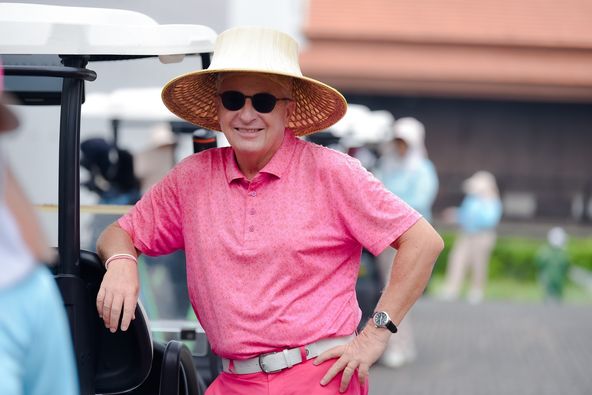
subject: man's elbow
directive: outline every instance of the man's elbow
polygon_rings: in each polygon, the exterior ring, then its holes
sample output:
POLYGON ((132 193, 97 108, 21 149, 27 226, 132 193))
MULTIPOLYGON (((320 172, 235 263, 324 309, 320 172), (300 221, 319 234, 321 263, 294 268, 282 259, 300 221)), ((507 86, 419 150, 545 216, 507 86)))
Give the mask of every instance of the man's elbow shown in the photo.
POLYGON ((422 247, 428 256, 430 261, 434 264, 440 254, 443 250, 445 245, 443 239, 435 229, 430 225, 428 233, 423 235, 422 247))
POLYGON ((444 241, 440 235, 440 234, 435 231, 434 230, 434 234, 432 238, 432 247, 434 251, 435 256, 438 257, 443 250, 445 246, 445 245, 444 241))

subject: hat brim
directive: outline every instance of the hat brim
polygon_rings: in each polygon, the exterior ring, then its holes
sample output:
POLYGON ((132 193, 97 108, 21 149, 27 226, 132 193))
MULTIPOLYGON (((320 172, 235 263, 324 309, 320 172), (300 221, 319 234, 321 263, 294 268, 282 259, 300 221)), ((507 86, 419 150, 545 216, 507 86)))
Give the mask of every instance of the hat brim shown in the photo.
POLYGON ((338 121, 345 115, 347 108, 347 103, 344 97, 335 89, 319 81, 307 77, 264 71, 259 71, 239 69, 226 69, 222 70, 202 70, 189 73, 180 76, 167 83, 162 91, 162 99, 167 108, 174 114, 191 123, 204 128, 216 131, 221 131, 217 113, 217 101, 216 80, 219 73, 239 72, 244 73, 272 74, 290 77, 294 78, 293 98, 296 104, 295 110, 289 120, 287 127, 293 131, 296 136, 303 136, 327 129, 338 121))
POLYGON ((0 95, 0 133, 10 131, 16 129, 19 125, 18 119, 14 113, 8 107, 9 103, 4 96, 5 95, 0 95))

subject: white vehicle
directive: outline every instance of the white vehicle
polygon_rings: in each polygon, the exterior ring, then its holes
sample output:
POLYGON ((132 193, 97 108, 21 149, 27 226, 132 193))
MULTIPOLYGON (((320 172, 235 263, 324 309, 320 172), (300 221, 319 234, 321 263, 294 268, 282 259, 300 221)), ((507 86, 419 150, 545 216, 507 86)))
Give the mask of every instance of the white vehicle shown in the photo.
MULTIPOLYGON (((216 35, 212 29, 198 25, 159 25, 156 21, 141 13, 123 10, 70 7, 30 4, 0 3, 0 55, 4 64, 6 77, 6 91, 14 94, 25 105, 60 105, 61 115, 59 141, 58 249, 60 258, 55 277, 67 307, 73 336, 82 394, 130 392, 140 394, 147 393, 176 394, 181 393, 196 394, 205 392, 204 378, 200 378, 190 351, 183 343, 174 340, 164 344, 153 342, 148 321, 139 303, 130 330, 112 334, 105 328, 97 314, 94 301, 105 269, 93 252, 80 250, 80 202, 79 155, 81 106, 84 100, 84 84, 95 80, 98 75, 88 66, 96 62, 153 57, 158 57, 162 63, 180 62, 187 55, 201 55, 203 68, 208 66, 216 35)), ((199 328, 191 328, 182 334, 187 338, 203 335, 199 328)), ((212 380, 217 370, 207 363, 199 372, 207 372, 212 380)), ((163 330, 178 330, 178 325, 168 323, 163 330)))

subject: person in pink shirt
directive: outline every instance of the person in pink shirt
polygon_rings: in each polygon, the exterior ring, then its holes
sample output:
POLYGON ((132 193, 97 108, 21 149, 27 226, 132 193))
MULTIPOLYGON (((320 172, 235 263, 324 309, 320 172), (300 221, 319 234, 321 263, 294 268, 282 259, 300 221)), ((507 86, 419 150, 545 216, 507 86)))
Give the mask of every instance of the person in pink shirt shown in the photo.
POLYGON ((367 394, 369 367, 380 357, 396 327, 424 290, 436 258, 443 247, 442 239, 422 216, 382 186, 356 159, 298 138, 330 127, 345 114, 347 103, 338 90, 301 74, 296 41, 286 34, 268 28, 240 27, 219 34, 210 68, 178 76, 165 86, 161 95, 166 106, 178 116, 201 127, 223 132, 231 147, 211 149, 190 156, 176 166, 144 195, 131 211, 104 231, 97 244, 97 252, 108 268, 97 297, 97 311, 111 331, 128 329, 137 302, 139 283, 136 262, 138 254, 159 255, 182 249, 186 251, 188 287, 191 303, 215 353, 222 358, 224 371, 207 390, 207 394, 367 394), (355 334, 361 315, 354 290, 363 246, 376 255, 390 246, 398 250, 391 276, 373 315, 360 333, 355 334))

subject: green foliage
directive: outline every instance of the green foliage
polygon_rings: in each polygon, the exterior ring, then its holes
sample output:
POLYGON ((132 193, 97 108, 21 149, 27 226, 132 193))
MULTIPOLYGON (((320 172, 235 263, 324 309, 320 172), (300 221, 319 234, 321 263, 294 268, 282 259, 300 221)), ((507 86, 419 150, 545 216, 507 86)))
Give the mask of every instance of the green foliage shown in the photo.
POLYGON ((579 239, 570 239, 567 250, 570 261, 570 263, 586 269, 592 271, 592 238, 583 238, 579 239))
MULTIPOLYGON (((489 279, 504 278, 527 282, 536 281, 538 271, 534 259, 539 248, 544 245, 545 241, 531 238, 521 237, 499 237, 490 259, 489 274, 489 279)), ((570 263, 592 271, 592 238, 578 238, 570 237, 567 248, 570 263)), ((444 275, 449 253, 454 244, 455 234, 451 232, 441 234, 445 242, 445 247, 437 261, 434 271, 434 275, 444 275)))
POLYGON ((538 270, 535 264, 535 257, 539 248, 543 245, 540 241, 529 239, 512 237, 514 238, 500 237, 497 241, 490 260, 489 273, 489 278, 497 278, 501 277, 510 278, 523 281, 532 281, 536 280, 538 270))

